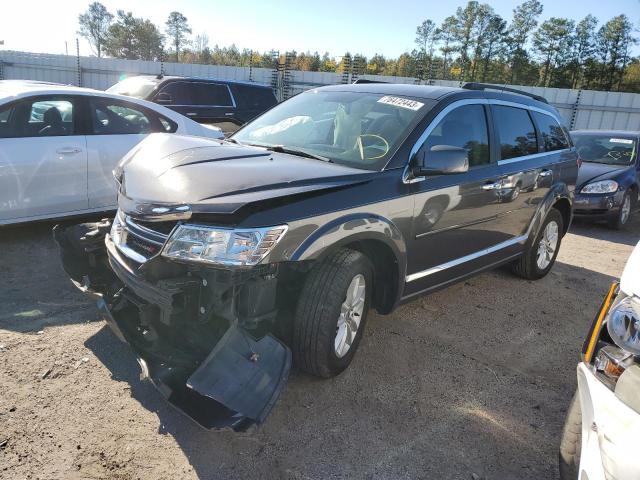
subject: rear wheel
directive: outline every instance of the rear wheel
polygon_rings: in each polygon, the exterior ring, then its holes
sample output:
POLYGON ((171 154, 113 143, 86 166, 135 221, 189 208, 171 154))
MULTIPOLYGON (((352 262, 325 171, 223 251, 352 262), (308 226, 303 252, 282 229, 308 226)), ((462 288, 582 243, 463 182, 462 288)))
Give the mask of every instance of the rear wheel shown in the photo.
POLYGON ((559 452, 559 471, 561 480, 574 480, 578 478, 578 472, 580 461, 582 441, 581 437, 582 433, 582 428, 581 407, 578 392, 575 392, 568 410, 562 433, 559 452))
POLYGON ((551 269, 556 259, 560 247, 563 228, 563 218, 561 213, 553 207, 549 212, 539 232, 534 240, 529 247, 524 253, 522 257, 515 261, 512 266, 512 270, 518 275, 524 278, 532 280, 544 277, 551 269))
POLYGON ((317 264, 309 274, 300 295, 294 320, 292 350, 295 362, 300 369, 317 376, 328 378, 339 374, 351 363, 360 341, 366 322, 373 284, 373 269, 368 259, 362 253, 349 249, 341 249, 317 264))

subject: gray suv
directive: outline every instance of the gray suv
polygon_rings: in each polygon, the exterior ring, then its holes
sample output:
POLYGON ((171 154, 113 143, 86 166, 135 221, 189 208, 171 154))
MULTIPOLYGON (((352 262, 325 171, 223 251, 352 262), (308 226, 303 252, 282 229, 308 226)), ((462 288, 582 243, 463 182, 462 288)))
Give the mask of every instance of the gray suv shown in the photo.
POLYGON ((155 133, 125 157, 114 173, 119 186, 119 209, 114 219, 54 228, 66 271, 80 288, 96 298, 114 332, 134 348, 144 372, 170 401, 206 427, 230 427, 238 431, 265 419, 284 387, 292 362, 301 370, 322 377, 336 376, 350 364, 361 340, 370 308, 387 315, 404 302, 506 263, 521 277, 535 280, 549 273, 572 218, 572 202, 578 169, 576 152, 556 110, 539 97, 475 83, 459 88, 385 84, 357 84, 319 88, 295 96, 252 121, 227 140, 213 141, 155 133))

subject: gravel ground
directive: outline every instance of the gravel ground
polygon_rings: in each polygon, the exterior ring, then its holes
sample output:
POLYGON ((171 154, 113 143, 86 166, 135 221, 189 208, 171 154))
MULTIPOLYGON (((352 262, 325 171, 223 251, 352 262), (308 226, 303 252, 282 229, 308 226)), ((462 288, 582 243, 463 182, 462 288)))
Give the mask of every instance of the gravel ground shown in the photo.
POLYGON ((389 316, 371 315, 360 349, 351 367, 337 379, 321 380, 293 372, 287 388, 264 426, 246 434, 204 431, 169 406, 149 383, 139 380, 139 368, 131 352, 112 335, 90 301, 74 289, 60 268, 48 224, 0 230, 0 479, 81 479, 308 478, 556 479, 557 446, 566 408, 576 386, 575 370, 584 336, 609 283, 621 274, 627 257, 640 237, 640 221, 636 221, 621 233, 597 226, 575 225, 563 243, 558 262, 549 276, 538 282, 522 281, 503 269, 484 274, 409 304, 389 316))

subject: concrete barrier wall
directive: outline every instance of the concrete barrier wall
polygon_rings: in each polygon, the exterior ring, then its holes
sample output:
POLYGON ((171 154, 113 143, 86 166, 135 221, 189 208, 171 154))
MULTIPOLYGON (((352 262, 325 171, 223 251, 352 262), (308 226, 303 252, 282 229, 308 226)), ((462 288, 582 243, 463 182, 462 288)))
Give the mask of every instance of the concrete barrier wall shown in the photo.
MULTIPOLYGON (((237 67, 227 66, 153 62, 149 61, 88 57, 83 57, 10 51, 0 51, 0 79, 27 79, 77 85, 103 90, 127 76, 143 74, 158 74, 163 70, 165 75, 176 75, 246 81, 275 86, 277 96, 281 99, 318 86, 338 84, 344 81, 343 73, 298 71, 284 72, 266 68, 237 67)), ((521 86, 512 86, 544 97, 559 110, 567 125, 573 129, 607 129, 640 130, 640 94, 521 86)), ((395 83, 426 83, 443 86, 460 86, 458 81, 436 80, 421 82, 414 78, 364 75, 359 77, 395 83)), ((353 80, 348 76, 347 81, 353 80)))

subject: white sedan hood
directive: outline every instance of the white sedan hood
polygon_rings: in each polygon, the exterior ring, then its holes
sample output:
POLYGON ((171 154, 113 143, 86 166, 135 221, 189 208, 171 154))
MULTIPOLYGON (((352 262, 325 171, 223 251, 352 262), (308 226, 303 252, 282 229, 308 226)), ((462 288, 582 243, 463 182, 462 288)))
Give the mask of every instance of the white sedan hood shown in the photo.
POLYGON ((640 241, 634 249, 628 260, 622 275, 621 280, 620 288, 625 294, 640 297, 640 241))

